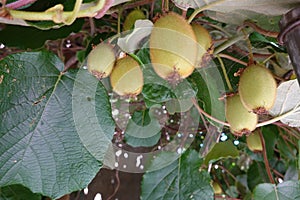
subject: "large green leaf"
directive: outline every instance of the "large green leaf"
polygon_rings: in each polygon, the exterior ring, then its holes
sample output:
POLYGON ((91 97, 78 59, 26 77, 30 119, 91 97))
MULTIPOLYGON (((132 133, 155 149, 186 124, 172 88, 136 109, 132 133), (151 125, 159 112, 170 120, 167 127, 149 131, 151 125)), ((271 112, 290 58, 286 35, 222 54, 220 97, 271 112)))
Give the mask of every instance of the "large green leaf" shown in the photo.
POLYGON ((185 152, 182 156, 167 166, 160 169, 156 166, 160 164, 155 161, 161 162, 161 156, 165 160, 173 156, 169 153, 163 152, 154 159, 151 166, 149 167, 148 172, 146 172, 143 178, 141 199, 144 200, 170 200, 170 199, 174 200, 193 199, 197 200, 199 199, 206 200, 213 199, 213 192, 212 188, 210 184, 210 179, 209 174, 205 171, 198 172, 202 162, 198 155, 198 153, 193 150, 190 150, 185 152), (150 171, 153 169, 159 169, 156 171, 150 171))
POLYGON ((253 199, 256 200, 299 200, 300 198, 300 182, 298 181, 286 181, 277 185, 277 186, 273 184, 265 183, 257 185, 253 193, 253 199))
MULTIPOLYGON (((74 121, 74 117, 77 113, 72 110, 72 96, 74 81, 76 77, 77 71, 72 71, 63 73, 64 66, 60 59, 52 53, 46 52, 26 52, 17 54, 11 55, 0 61, 0 120, 0 186, 5 186, 15 184, 21 184, 27 187, 35 193, 40 193, 49 197, 56 198, 72 191, 81 189, 87 185, 99 170, 101 164, 86 149, 79 137, 77 131, 74 121)), ((104 87, 99 84, 99 88, 98 93, 91 94, 90 98, 85 95, 77 98, 85 99, 82 104, 97 105, 96 110, 107 110, 108 108, 104 87), (96 99, 93 97, 102 94, 101 99, 96 99)), ((99 119, 98 123, 103 123, 102 126, 111 126, 111 132, 107 132, 103 138, 110 134, 112 139, 114 127, 110 121, 103 121, 98 114, 99 119)), ((106 148, 109 142, 108 138, 97 145, 106 148)), ((93 126, 90 125, 86 129, 88 133, 93 126)), ((86 85, 82 84, 82 89, 86 91, 86 85)), ((91 76, 88 76, 86 80, 95 79, 91 76)), ((83 108, 80 112, 87 112, 83 108)))
POLYGON ((8 186, 1 188, 0 189, 0 200, 41 200, 42 198, 42 196, 41 195, 32 193, 29 189, 26 188, 21 185, 11 185, 13 186, 8 186))

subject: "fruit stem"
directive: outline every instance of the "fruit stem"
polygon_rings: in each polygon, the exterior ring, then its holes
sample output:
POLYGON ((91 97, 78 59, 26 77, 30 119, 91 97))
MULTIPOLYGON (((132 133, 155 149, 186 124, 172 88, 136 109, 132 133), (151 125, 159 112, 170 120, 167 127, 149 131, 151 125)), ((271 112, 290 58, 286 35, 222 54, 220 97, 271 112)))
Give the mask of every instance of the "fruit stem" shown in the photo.
POLYGON ((232 56, 225 54, 221 53, 217 55, 222 58, 226 58, 230 60, 245 66, 249 65, 247 63, 236 58, 232 56))
POLYGON ((118 19, 117 24, 117 34, 120 34, 121 30, 121 17, 123 10, 120 6, 118 13, 118 17, 117 21, 118 19))
POLYGON ((257 32, 263 35, 268 37, 277 38, 279 33, 278 32, 274 32, 263 29, 254 23, 248 20, 246 20, 243 25, 244 26, 248 26, 255 30, 257 32))
POLYGON ((231 84, 228 76, 226 70, 225 66, 220 56, 218 55, 217 54, 217 58, 221 66, 223 73, 224 76, 228 87, 230 92, 233 92, 233 88, 231 84))
POLYGON ((269 162, 267 156, 265 141, 263 136, 261 130, 258 130, 259 135, 262 143, 263 149, 263 156, 265 164, 266 169, 269 179, 272 184, 276 184, 275 183, 273 176, 272 176, 270 167, 269 162))
POLYGON ((224 122, 218 119, 217 119, 214 117, 205 112, 198 104, 197 100, 193 97, 192 99, 191 97, 191 100, 193 104, 196 108, 200 114, 202 114, 208 118, 222 125, 230 127, 228 126, 230 126, 229 123, 224 122))
POLYGON ((224 50, 231 46, 239 41, 243 40, 244 39, 244 35, 237 35, 233 37, 224 42, 215 48, 214 53, 213 55, 215 56, 217 55, 224 50))
POLYGON ((249 38, 249 34, 248 36, 249 33, 246 32, 245 29, 242 29, 242 31, 244 35, 247 45, 247 46, 249 50, 249 55, 248 53, 249 59, 249 65, 254 64, 254 59, 253 55, 252 46, 251 42, 249 38))
POLYGON ((75 6, 73 11, 66 11, 60 10, 63 8, 61 4, 58 4, 52 7, 46 11, 40 12, 31 11, 17 10, 7 9, 10 15, 15 19, 29 20, 36 21, 53 21, 56 23, 67 23, 69 24, 74 18, 90 17, 94 17, 98 11, 100 11, 104 8, 106 1, 107 0, 98 0, 96 4, 90 3, 85 4, 87 8, 80 10, 81 6, 82 0, 78 0, 80 1, 76 1, 75 6), (87 6, 90 5, 92 6, 87 6))
POLYGON ((129 53, 130 56, 138 62, 143 69, 144 69, 144 64, 140 59, 139 57, 134 54, 129 53))
POLYGON ((297 107, 281 115, 271 119, 267 121, 262 122, 256 125, 258 126, 255 127, 260 127, 271 124, 275 122, 279 121, 284 118, 290 115, 299 110, 300 110, 300 106, 298 107, 297 107))
POLYGON ((201 12, 208 9, 213 6, 215 6, 219 4, 223 3, 227 0, 218 0, 220 1, 216 1, 212 3, 206 5, 195 10, 194 11, 190 17, 189 16, 188 23, 191 23, 194 18, 201 12))

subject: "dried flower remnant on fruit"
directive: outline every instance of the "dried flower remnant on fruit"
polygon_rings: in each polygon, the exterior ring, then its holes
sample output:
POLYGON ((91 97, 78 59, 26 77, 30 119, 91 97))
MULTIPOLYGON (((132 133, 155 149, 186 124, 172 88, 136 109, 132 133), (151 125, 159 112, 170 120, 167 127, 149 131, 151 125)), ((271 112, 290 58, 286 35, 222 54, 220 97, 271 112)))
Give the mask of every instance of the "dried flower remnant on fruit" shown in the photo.
POLYGON ((116 64, 110 76, 110 80, 112 88, 114 92, 121 96, 129 96, 127 97, 135 96, 141 93, 143 86, 144 82, 143 81, 143 74, 138 62, 131 57, 127 56, 117 60, 116 64))
POLYGON ((249 111, 244 107, 238 94, 232 96, 230 96, 226 98, 226 104, 225 109, 226 118, 229 124, 230 124, 230 128, 233 134, 238 135, 236 136, 248 135, 255 129, 258 122, 258 116, 255 114, 249 111))
POLYGON ((110 44, 104 43, 100 43, 99 45, 95 46, 89 54, 87 58, 87 66, 89 71, 98 79, 100 79, 108 77, 112 71, 114 65, 116 60, 115 53, 112 46, 110 44))
POLYGON ((189 76, 193 71, 195 67, 197 61, 198 55, 198 45, 195 34, 190 24, 181 16, 175 13, 170 12, 156 21, 153 29, 150 36, 150 56, 153 68, 158 75, 162 78, 170 82, 175 84, 181 80, 189 76))
POLYGON ((258 64, 254 64, 247 67, 242 73, 239 82, 239 88, 238 88, 242 103, 248 110, 253 112, 257 114, 265 114, 271 109, 275 102, 277 90, 277 85, 275 80, 273 76, 269 70, 263 66, 258 64))

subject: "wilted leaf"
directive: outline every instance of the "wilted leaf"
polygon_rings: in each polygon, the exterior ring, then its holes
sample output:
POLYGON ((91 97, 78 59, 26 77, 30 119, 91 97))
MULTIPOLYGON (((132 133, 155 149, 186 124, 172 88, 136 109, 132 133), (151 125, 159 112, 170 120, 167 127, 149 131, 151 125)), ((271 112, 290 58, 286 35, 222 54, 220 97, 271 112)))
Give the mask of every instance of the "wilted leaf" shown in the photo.
MULTIPOLYGON (((52 53, 44 52, 25 53, 11 55, 0 61, 0 75, 1 79, 0 90, 0 185, 4 186, 16 184, 21 184, 27 187, 35 193, 40 193, 48 197, 56 198, 68 193, 84 188, 89 183, 99 170, 100 164, 87 150, 78 136, 77 130, 85 125, 83 129, 88 133, 93 133, 85 137, 95 137, 94 140, 99 141, 97 137, 103 138, 97 145, 104 149, 108 146, 114 131, 114 125, 109 117, 110 109, 104 87, 100 83, 94 93, 87 94, 83 93, 77 97, 82 106, 79 112, 72 107, 72 96, 77 70, 62 73, 64 67, 62 61, 52 53), (85 110, 87 103, 96 112, 97 124, 107 131, 105 134, 97 129, 93 130, 94 126, 89 119, 85 119, 88 110, 85 110), (75 124, 74 119, 75 114, 82 117, 80 122, 75 124), (105 113, 109 116, 99 115, 105 113)), ((85 91, 89 91, 85 82, 77 87, 85 91)), ((96 79, 91 75, 86 77, 85 81, 96 79)))
POLYGON ((282 116, 281 121, 286 124, 293 127, 299 127, 300 125, 300 88, 298 83, 297 80, 290 80, 279 85, 278 89, 277 90, 277 94, 275 103, 273 107, 270 111, 270 114, 275 117, 283 115, 282 116))
POLYGON ((293 200, 300 199, 300 182, 298 181, 286 181, 277 185, 266 183, 260 184, 256 187, 255 188, 253 194, 253 199, 256 200, 293 200))
POLYGON ((212 188, 210 184, 210 179, 209 174, 205 171, 199 172, 199 168, 201 164, 201 160, 198 156, 198 153, 192 150, 186 152, 179 158, 163 168, 157 168, 154 160, 161 160, 161 157, 170 158, 171 155, 167 154, 163 152, 156 157, 153 161, 151 166, 145 174, 143 178, 141 200, 175 200, 192 199, 196 200, 200 199, 211 200, 213 199, 213 192, 212 188), (159 169, 156 171, 151 171, 152 168, 159 169))

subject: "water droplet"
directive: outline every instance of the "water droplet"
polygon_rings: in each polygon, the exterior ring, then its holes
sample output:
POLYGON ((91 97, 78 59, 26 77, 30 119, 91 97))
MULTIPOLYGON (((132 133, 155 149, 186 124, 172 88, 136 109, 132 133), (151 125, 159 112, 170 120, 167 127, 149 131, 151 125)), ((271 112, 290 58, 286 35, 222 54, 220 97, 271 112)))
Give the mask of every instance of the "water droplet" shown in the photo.
POLYGON ((2 43, 0 43, 0 49, 4 49, 5 47, 6 46, 2 43))
POLYGON ((112 111, 112 115, 118 115, 119 114, 119 110, 117 109, 115 109, 112 111))
POLYGON ((202 143, 198 146, 203 147, 203 144, 202 143))
POLYGON ((179 133, 177 134, 178 138, 181 138, 182 135, 183 134, 179 133))
POLYGON ((138 157, 137 155, 136 162, 136 167, 140 166, 141 162, 141 160, 143 157, 143 155, 139 155, 138 157))
POLYGON ((142 166, 141 164, 140 169, 143 170, 144 168, 143 164, 142 166))
POLYGON ((118 158, 122 153, 122 150, 118 150, 115 154, 118 158))
POLYGON ((124 164, 123 167, 124 169, 127 168, 127 165, 124 164))
POLYGON ((278 177, 278 182, 281 183, 283 182, 283 179, 279 178, 278 177))
POLYGON ((119 163, 115 162, 114 166, 117 168, 119 165, 119 163))
POLYGON ((84 189, 83 191, 86 196, 88 193, 88 188, 87 187, 85 188, 84 189))
POLYGON ((160 146, 159 146, 157 147, 159 151, 162 147, 160 146))
POLYGON ((183 152, 183 150, 180 146, 177 150, 178 155, 179 154, 182 154, 183 152))
POLYGON ((124 155, 124 158, 128 158, 129 154, 128 156, 128 153, 124 153, 123 157, 124 155))
POLYGON ((189 137, 192 138, 195 136, 193 134, 189 134, 189 137))
POLYGON ((220 139, 220 140, 224 142, 225 141, 229 138, 228 137, 227 135, 222 135, 220 139))
POLYGON ((87 70, 89 68, 87 66, 83 66, 83 69, 87 70))
POLYGON ((97 193, 94 198, 94 200, 102 200, 102 195, 99 193, 97 193))
POLYGON ((239 145, 240 142, 237 140, 235 140, 234 143, 234 145, 237 145, 235 146, 239 145))
POLYGON ((190 195, 189 198, 192 199, 193 199, 193 195, 190 195))
POLYGON ((165 110, 166 108, 165 104, 164 106, 163 104, 162 109, 165 110))
POLYGON ((214 165, 214 168, 217 169, 220 167, 218 165, 214 165))
POLYGON ((171 118, 170 123, 174 123, 174 120, 172 119, 171 118))

